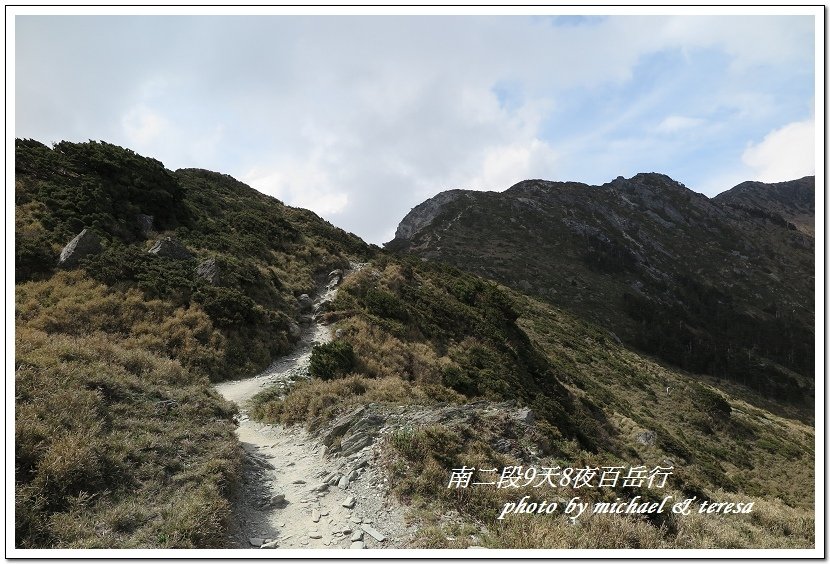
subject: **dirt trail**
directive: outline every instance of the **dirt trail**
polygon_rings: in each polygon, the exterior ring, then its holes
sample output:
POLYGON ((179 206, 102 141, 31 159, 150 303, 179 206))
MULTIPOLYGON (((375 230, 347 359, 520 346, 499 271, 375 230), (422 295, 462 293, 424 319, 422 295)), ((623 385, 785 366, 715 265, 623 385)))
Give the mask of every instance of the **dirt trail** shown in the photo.
MULTIPOLYGON (((251 378, 217 384, 216 389, 223 397, 240 405, 239 425, 236 431, 246 453, 243 486, 234 508, 236 522, 229 548, 303 548, 379 548, 400 546, 406 527, 403 523, 400 508, 380 492, 385 491, 382 479, 366 460, 371 456, 371 448, 363 455, 364 467, 356 468, 353 460, 324 457, 324 449, 318 439, 301 428, 257 423, 248 418, 247 401, 266 387, 307 378, 312 345, 331 341, 330 331, 313 316, 310 324, 303 330, 300 341, 292 353, 280 359, 262 373, 251 378)), ((324 293, 313 300, 315 312, 321 303, 334 298, 337 284, 330 284, 324 293)))

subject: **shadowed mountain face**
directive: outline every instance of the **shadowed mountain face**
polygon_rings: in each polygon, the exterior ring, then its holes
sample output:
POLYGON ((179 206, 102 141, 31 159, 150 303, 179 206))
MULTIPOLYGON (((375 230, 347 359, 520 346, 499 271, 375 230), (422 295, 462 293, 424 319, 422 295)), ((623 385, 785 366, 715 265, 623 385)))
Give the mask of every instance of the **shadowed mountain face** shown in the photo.
POLYGON ((766 217, 774 221, 776 215, 793 224, 799 230, 810 235, 814 235, 815 213, 815 179, 812 175, 801 179, 785 182, 767 184, 759 182, 745 182, 716 196, 713 201, 756 214, 756 217, 766 217))
POLYGON ((801 402, 812 395, 814 351, 814 177, 779 184, 745 183, 715 198, 707 198, 664 175, 649 173, 595 187, 573 182, 523 181, 501 193, 456 190, 443 193, 413 209, 403 220, 389 248, 452 264, 541 297, 608 329, 630 344, 682 368, 732 380, 786 401, 801 402))

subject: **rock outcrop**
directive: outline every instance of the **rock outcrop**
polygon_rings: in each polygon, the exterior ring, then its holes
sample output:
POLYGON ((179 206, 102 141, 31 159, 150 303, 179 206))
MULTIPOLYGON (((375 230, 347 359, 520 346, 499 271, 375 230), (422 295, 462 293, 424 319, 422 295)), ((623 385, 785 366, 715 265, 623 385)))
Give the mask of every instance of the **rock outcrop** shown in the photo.
POLYGON ((397 228, 395 235, 395 240, 406 240, 411 238, 420 231, 432 223, 435 218, 441 211, 445 205, 459 198, 465 192, 462 190, 450 190, 440 193, 415 207, 406 215, 397 228))
POLYGON ((72 268, 78 265, 79 261, 84 257, 100 253, 102 249, 100 238, 93 232, 87 229, 83 229, 80 233, 69 242, 61 251, 58 263, 61 267, 68 268, 72 268))
POLYGON ((218 285, 221 279, 220 274, 220 270, 215 258, 210 258, 201 262, 196 269, 196 275, 213 285, 218 285))
POLYGON ((298 305, 301 312, 306 312, 311 311, 314 304, 312 298, 307 294, 301 294, 298 298, 298 305))
POLYGON ((186 247, 173 237, 165 237, 165 238, 158 240, 148 252, 157 256, 171 258, 177 260, 187 260, 193 258, 193 255, 188 251, 186 247))
POLYGON ((329 273, 329 281, 327 287, 329 288, 333 288, 340 284, 343 276, 343 271, 340 269, 336 269, 329 273))

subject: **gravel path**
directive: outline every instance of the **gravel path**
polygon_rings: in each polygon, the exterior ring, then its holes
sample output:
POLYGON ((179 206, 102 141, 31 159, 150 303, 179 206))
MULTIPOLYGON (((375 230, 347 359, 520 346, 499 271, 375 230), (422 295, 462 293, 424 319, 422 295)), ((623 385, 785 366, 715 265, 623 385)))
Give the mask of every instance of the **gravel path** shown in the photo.
MULTIPOLYGON (((220 383, 215 387, 222 396, 240 406, 237 434, 246 454, 242 490, 234 504, 234 523, 228 548, 345 548, 349 549, 401 547, 414 532, 404 524, 401 507, 387 493, 386 483, 375 465, 377 445, 370 446, 351 458, 325 457, 325 449, 318 439, 301 428, 261 424, 249 419, 246 404, 256 394, 271 385, 288 386, 293 381, 308 377, 308 367, 312 346, 332 340, 329 329, 318 322, 314 314, 293 353, 280 359, 261 374, 244 380, 220 383)), ((313 300, 315 312, 321 303, 334 298, 337 283, 330 283, 324 292, 313 300)))

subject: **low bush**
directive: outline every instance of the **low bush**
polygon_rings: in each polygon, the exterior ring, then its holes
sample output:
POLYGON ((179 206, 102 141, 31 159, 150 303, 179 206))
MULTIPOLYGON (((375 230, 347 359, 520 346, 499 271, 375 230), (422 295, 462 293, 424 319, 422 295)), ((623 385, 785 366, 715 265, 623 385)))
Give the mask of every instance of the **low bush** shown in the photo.
POLYGON ((355 355, 351 344, 344 341, 333 341, 325 344, 315 345, 312 349, 310 360, 309 371, 312 376, 326 380, 332 379, 343 376, 352 370, 355 365, 355 355))

